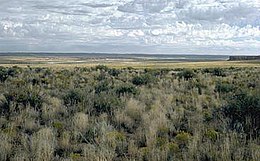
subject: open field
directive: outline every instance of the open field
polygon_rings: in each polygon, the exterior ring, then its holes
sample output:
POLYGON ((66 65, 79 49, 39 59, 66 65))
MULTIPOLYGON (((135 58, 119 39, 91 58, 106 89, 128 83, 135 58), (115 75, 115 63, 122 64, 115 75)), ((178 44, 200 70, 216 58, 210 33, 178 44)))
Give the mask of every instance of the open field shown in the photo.
POLYGON ((171 60, 163 59, 158 59, 154 58, 150 59, 141 58, 143 59, 129 58, 95 58, 73 57, 45 57, 27 56, 23 57, 17 56, 0 56, 0 66, 4 66, 9 67, 14 66, 25 67, 29 66, 34 67, 46 67, 63 68, 86 67, 93 67, 100 64, 105 65, 109 67, 120 68, 128 67, 139 68, 206 68, 213 67, 211 68, 218 67, 222 68, 235 67, 260 67, 260 61, 238 61, 216 60, 187 60, 175 59, 171 60))

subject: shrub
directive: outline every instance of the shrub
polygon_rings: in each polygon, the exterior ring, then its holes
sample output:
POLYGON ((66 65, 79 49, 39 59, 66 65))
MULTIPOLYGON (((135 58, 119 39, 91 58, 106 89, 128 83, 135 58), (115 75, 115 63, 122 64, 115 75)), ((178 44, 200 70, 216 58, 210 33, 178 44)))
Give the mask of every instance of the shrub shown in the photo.
POLYGON ((112 87, 110 87, 110 85, 108 81, 106 80, 102 81, 100 81, 95 87, 95 93, 98 93, 96 94, 103 92, 109 91, 112 87))
POLYGON ((4 95, 0 95, 0 116, 1 114, 5 114, 9 113, 9 106, 7 101, 4 95))
POLYGON ((210 129, 205 132, 205 136, 213 141, 216 141, 219 135, 219 133, 213 129, 210 129))
POLYGON ((135 85, 146 85, 150 83, 152 83, 156 80, 155 79, 152 75, 148 74, 142 74, 144 75, 136 76, 132 79, 132 83, 135 85))
POLYGON ((226 75, 223 69, 221 68, 213 68, 212 72, 211 72, 213 76, 222 76, 222 77, 226 76, 226 75))
POLYGON ((233 84, 230 84, 226 82, 217 82, 215 88, 216 91, 220 93, 225 93, 232 92, 235 88, 233 84))
POLYGON ((8 77, 13 77, 18 74, 21 69, 15 66, 11 68, 0 67, 0 82, 4 82, 8 77))
POLYGON ((122 85, 118 87, 117 86, 116 92, 119 96, 122 95, 127 94, 131 94, 135 95, 138 94, 138 91, 136 87, 130 84, 124 84, 122 85))
POLYGON ((3 82, 8 78, 7 69, 3 67, 0 67, 0 81, 3 82))
POLYGON ((76 105, 77 104, 82 101, 83 98, 82 97, 81 91, 78 89, 72 89, 68 91, 63 97, 63 98, 65 105, 70 106, 76 105))
POLYGON ((101 71, 99 75, 95 77, 97 81, 105 81, 107 78, 106 72, 102 71, 101 71))
POLYGON ((36 108, 40 109, 42 106, 44 99, 42 94, 40 94, 40 92, 36 90, 32 90, 21 88, 23 89, 13 89, 4 94, 5 98, 6 98, 8 105, 12 102, 14 102, 18 104, 22 104, 24 106, 29 105, 36 108))
POLYGON ((160 69, 156 69, 146 68, 144 71, 144 72, 153 76, 158 76, 162 74, 164 72, 160 69))
POLYGON ((168 139, 163 137, 157 137, 156 140, 156 146, 158 147, 162 147, 168 144, 168 139))
POLYGON ((120 70, 116 69, 112 68, 114 69, 109 69, 108 72, 111 76, 117 76, 122 72, 120 70))
POLYGON ((169 144, 168 142, 168 146, 170 153, 174 153, 179 152, 179 148, 178 144, 174 142, 170 142, 169 144))
POLYGON ((239 91, 232 96, 228 99, 228 103, 223 108, 224 113, 231 121, 231 125, 234 130, 238 124, 242 124, 244 132, 249 135, 255 136, 259 136, 260 126, 260 94, 259 92, 253 93, 248 93, 247 91, 241 90, 243 91, 239 91))
POLYGON ((103 92, 101 93, 96 95, 96 97, 94 99, 94 109, 98 115, 102 113, 107 113, 111 115, 114 113, 114 109, 118 108, 122 106, 122 102, 121 101, 117 96, 109 94, 110 93, 103 92))
POLYGON ((53 122, 52 126, 56 129, 59 130, 63 129, 64 127, 62 123, 60 122, 53 122))
POLYGON ((219 76, 223 77, 226 76, 225 71, 224 73, 224 69, 220 68, 207 68, 201 71, 204 73, 211 73, 211 75, 215 76, 219 76))
POLYGON ((98 132, 95 127, 89 127, 84 134, 84 141, 87 143, 92 143, 92 144, 96 142, 95 138, 97 137, 97 132, 98 132))
POLYGON ((192 79, 194 76, 195 78, 195 74, 193 70, 189 69, 185 69, 181 71, 176 75, 180 78, 184 78, 186 80, 192 79))
POLYGON ((175 138, 177 143, 180 145, 184 145, 187 144, 190 139, 191 135, 189 133, 185 132, 181 131, 183 132, 178 133, 175 138))
POLYGON ((106 71, 108 71, 109 68, 107 66, 103 65, 98 65, 94 68, 97 70, 106 71))

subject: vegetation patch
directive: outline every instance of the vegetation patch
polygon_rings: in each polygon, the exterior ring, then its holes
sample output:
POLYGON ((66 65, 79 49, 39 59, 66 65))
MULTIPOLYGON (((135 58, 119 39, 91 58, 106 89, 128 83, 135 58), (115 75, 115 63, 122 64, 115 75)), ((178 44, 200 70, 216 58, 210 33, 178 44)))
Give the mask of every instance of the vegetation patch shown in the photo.
POLYGON ((42 160, 46 161, 75 160, 110 160, 114 161, 125 160, 145 160, 149 161, 192 160, 210 161, 223 160, 238 160, 255 161, 259 160, 260 90, 260 68, 218 67, 199 69, 183 67, 179 64, 178 69, 174 68, 157 69, 146 67, 139 68, 127 67, 122 68, 99 65, 92 67, 62 68, 47 68, 28 66, 23 68, 15 67, 0 67, 0 160, 42 160))

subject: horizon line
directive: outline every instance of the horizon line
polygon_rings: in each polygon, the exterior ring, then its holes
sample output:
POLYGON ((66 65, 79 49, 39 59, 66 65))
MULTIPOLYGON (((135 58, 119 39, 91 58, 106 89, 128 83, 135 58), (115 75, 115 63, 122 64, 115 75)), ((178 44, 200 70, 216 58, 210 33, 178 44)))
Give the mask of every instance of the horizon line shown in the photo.
MULTIPOLYGON (((260 54, 224 54, 212 53, 208 54, 202 53, 143 53, 145 52, 141 53, 121 52, 85 52, 79 51, 75 52, 69 51, 70 52, 62 51, 59 52, 55 51, 0 51, 0 56, 3 56, 3 54, 96 54, 110 55, 114 54, 119 55, 187 55, 210 56, 217 56, 215 55, 222 56, 260 56, 260 54)), ((7 56, 9 55, 5 55, 7 56)))

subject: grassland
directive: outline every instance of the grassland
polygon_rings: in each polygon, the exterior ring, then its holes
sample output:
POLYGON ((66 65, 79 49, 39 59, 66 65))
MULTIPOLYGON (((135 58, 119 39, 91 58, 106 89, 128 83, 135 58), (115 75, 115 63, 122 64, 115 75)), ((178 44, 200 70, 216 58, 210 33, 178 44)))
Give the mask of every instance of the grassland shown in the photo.
POLYGON ((96 58, 88 59, 90 58, 66 57, 30 57, 8 56, 2 56, 0 62, 1 66, 11 67, 12 66, 27 67, 28 65, 32 67, 44 67, 63 68, 86 67, 93 67, 101 64, 113 68, 122 68, 126 67, 141 68, 206 68, 210 67, 213 68, 217 67, 221 68, 236 67, 260 67, 260 61, 224 61, 226 60, 218 61, 199 61, 195 62, 189 61, 184 61, 186 60, 180 61, 155 60, 137 59, 118 59, 100 58, 96 58))

